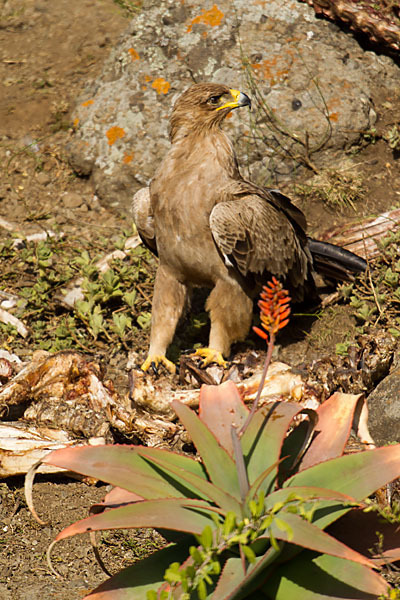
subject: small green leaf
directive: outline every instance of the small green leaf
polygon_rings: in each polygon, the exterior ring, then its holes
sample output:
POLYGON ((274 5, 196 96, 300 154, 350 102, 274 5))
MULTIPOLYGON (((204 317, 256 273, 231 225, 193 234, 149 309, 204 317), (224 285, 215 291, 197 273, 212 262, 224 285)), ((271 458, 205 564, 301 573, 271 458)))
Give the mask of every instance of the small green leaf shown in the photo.
POLYGON ((256 560, 256 556, 253 550, 247 545, 242 545, 242 549, 245 556, 249 563, 254 563, 256 560))
POLYGON ((278 543, 271 530, 269 530, 268 533, 271 544, 274 549, 278 552, 280 551, 280 547, 278 543))
POLYGON ((273 519, 272 515, 268 515, 262 522, 260 528, 260 529, 264 530, 270 527, 272 523, 273 519))
POLYGON ((137 318, 137 322, 140 327, 145 330, 146 329, 150 327, 151 321, 151 313, 149 312, 142 312, 137 318))
POLYGON ((212 585, 212 583, 213 583, 211 578, 208 574, 208 573, 205 572, 203 573, 204 581, 210 585, 212 585))
POLYGON ((211 527, 208 524, 204 529, 199 537, 200 538, 200 542, 203 547, 205 550, 209 550, 211 548, 213 541, 213 535, 211 527))
POLYGON ((257 516, 259 516, 263 513, 265 505, 265 491, 263 490, 261 490, 260 494, 259 494, 257 510, 257 516))
POLYGON ((397 288, 399 281, 399 275, 397 272, 393 272, 391 268, 389 266, 386 271, 384 277, 385 282, 392 287, 397 288))
POLYGON ((197 591, 198 599, 201 600, 206 600, 207 598, 207 588, 206 584, 204 580, 200 580, 197 585, 197 591))
POLYGON ((361 300, 356 296, 352 295, 350 299, 350 305, 355 308, 360 308, 363 304, 362 300, 361 300))
POLYGON ((254 500, 250 500, 248 504, 252 517, 256 517, 257 515, 258 510, 258 506, 256 502, 254 500))
POLYGON ((91 308, 91 303, 87 301, 83 300, 77 300, 75 304, 75 308, 78 313, 82 315, 86 315, 90 312, 91 308))
POLYGON ((174 562, 166 569, 165 576, 166 581, 170 583, 177 583, 181 582, 182 578, 182 574, 180 570, 180 563, 176 562, 174 562))
POLYGON ((282 501, 278 501, 280 502, 276 502, 272 507, 271 512, 274 514, 278 512, 283 508, 284 504, 282 501))
POLYGON ((221 570, 221 565, 219 561, 217 560, 215 560, 210 563, 210 569, 213 574, 218 575, 220 574, 221 570))
POLYGON ((400 330, 395 328, 389 328, 388 330, 395 338, 400 337, 400 330))
POLYGON ((135 303, 137 292, 136 294, 136 290, 132 290, 131 292, 126 292, 123 296, 123 300, 127 303, 129 307, 133 308, 135 303))
POLYGON ((131 318, 127 315, 123 313, 115 313, 112 315, 114 328, 117 334, 121 337, 124 335, 126 328, 130 328, 132 324, 132 322, 131 318))
POLYGON ((249 531, 235 535, 234 535, 229 539, 230 547, 234 544, 247 544, 250 533, 250 531, 249 531))
POLYGON ((293 538, 293 531, 292 527, 282 519, 277 517, 274 520, 275 525, 282 531, 286 532, 288 541, 291 541, 293 538))
POLYGON ((191 546, 189 550, 190 554, 194 561, 197 565, 201 564, 203 561, 204 554, 200 552, 200 551, 197 547, 193 546, 191 546))
POLYGON ((349 341, 345 342, 342 342, 336 343, 335 352, 338 356, 347 356, 349 347, 353 344, 349 341))
POLYGON ((233 511, 229 511, 226 516, 222 527, 223 533, 226 536, 230 534, 233 530, 236 524, 236 515, 233 511))

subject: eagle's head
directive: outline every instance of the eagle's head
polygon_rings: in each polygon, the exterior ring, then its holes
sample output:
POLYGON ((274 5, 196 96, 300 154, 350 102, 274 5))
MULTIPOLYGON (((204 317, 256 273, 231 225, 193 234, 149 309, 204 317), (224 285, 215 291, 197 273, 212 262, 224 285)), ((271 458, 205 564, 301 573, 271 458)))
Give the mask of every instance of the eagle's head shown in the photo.
POLYGON ((183 129, 186 134, 192 131, 207 131, 219 126, 228 113, 234 109, 244 106, 251 106, 250 98, 244 93, 221 84, 211 83, 201 83, 193 85, 189 88, 179 97, 175 103, 170 120, 170 133, 171 139, 174 139, 177 132, 183 129))

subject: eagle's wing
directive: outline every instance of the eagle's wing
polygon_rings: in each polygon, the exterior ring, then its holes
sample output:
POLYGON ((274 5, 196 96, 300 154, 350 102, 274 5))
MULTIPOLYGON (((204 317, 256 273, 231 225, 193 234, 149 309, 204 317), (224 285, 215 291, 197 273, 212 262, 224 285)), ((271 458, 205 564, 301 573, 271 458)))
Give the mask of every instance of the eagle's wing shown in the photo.
POLYGON ((256 276, 274 275, 289 281, 293 287, 302 286, 308 276, 311 259, 307 249, 302 243, 297 234, 295 225, 275 205, 264 198, 257 195, 250 195, 216 204, 210 215, 210 227, 215 243, 225 259, 226 264, 235 267, 243 277, 256 276))
POLYGON ((132 209, 133 216, 138 233, 145 246, 156 255, 158 255, 155 233, 154 220, 151 208, 149 187, 142 188, 133 196, 132 209))
POLYGON ((278 190, 272 189, 265 189, 261 188, 263 196, 283 211, 294 225, 297 233, 301 237, 302 241, 306 239, 307 222, 305 216, 300 209, 297 208, 288 197, 283 194, 278 190))

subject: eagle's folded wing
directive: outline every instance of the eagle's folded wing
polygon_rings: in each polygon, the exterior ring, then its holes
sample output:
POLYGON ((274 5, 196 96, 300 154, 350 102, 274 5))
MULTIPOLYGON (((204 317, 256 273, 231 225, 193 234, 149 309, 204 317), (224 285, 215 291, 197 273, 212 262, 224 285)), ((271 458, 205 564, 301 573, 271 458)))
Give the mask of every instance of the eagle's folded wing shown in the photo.
POLYGON ((142 188, 134 195, 132 203, 132 211, 135 224, 139 235, 144 245, 156 255, 158 255, 155 233, 154 220, 151 208, 149 188, 148 187, 142 188))
POLYGON ((307 276, 308 260, 307 249, 303 248, 292 223, 287 219, 282 219, 282 213, 264 198, 256 195, 251 195, 216 204, 210 215, 210 226, 215 243, 225 259, 226 264, 235 267, 244 278, 253 275, 259 280, 259 276, 272 275, 286 279, 295 287, 302 285, 307 276))

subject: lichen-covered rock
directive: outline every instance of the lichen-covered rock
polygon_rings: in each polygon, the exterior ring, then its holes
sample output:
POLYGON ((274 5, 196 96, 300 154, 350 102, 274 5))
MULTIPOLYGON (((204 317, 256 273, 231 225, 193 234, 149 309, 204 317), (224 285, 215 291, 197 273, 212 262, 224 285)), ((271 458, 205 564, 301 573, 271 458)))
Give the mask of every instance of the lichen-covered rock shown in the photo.
POLYGON ((244 175, 249 175, 260 184, 291 174, 298 161, 292 157, 300 154, 304 160, 318 161, 317 149, 327 152, 356 143, 362 131, 369 128, 376 118, 371 99, 376 86, 394 88, 399 71, 390 58, 363 51, 354 39, 331 24, 317 20, 312 9, 307 5, 285 0, 191 0, 183 3, 175 0, 145 1, 141 13, 133 19, 106 63, 101 76, 88 87, 80 101, 74 116, 75 135, 69 147, 70 162, 79 173, 92 176, 96 191, 102 203, 121 211, 128 210, 134 191, 149 183, 160 160, 168 148, 168 115, 177 96, 195 81, 216 81, 242 89, 255 100, 253 112, 237 111, 227 123, 228 132, 235 140, 244 175))

